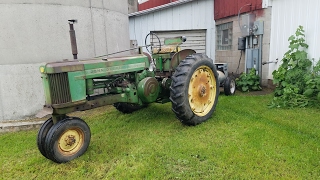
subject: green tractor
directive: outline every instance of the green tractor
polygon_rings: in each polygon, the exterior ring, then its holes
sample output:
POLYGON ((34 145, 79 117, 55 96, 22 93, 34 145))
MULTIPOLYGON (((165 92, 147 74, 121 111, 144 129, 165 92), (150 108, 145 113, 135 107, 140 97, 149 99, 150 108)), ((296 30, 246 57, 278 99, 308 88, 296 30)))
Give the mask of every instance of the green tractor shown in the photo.
POLYGON ((139 49, 139 54, 132 56, 112 58, 105 58, 101 57, 88 60, 65 60, 60 62, 48 63, 40 68, 44 87, 45 97, 45 104, 42 111, 38 115, 38 117, 50 114, 50 118, 44 122, 38 133, 37 140, 37 146, 42 155, 51 160, 58 163, 64 163, 72 160, 82 155, 87 149, 89 145, 91 136, 89 127, 86 122, 79 118, 75 117, 70 117, 66 114, 76 111, 80 111, 87 110, 107 105, 112 105, 118 110, 124 113, 130 113, 145 107, 151 102, 164 103, 171 102, 173 111, 178 119, 185 125, 197 125, 209 119, 213 113, 217 104, 219 92, 219 86, 218 73, 212 59, 203 54, 198 54, 193 50, 190 49, 180 50, 179 45, 185 41, 185 37, 180 37, 165 39, 164 44, 162 47, 158 36, 159 46, 147 46, 152 56, 143 53, 141 46, 139 49))

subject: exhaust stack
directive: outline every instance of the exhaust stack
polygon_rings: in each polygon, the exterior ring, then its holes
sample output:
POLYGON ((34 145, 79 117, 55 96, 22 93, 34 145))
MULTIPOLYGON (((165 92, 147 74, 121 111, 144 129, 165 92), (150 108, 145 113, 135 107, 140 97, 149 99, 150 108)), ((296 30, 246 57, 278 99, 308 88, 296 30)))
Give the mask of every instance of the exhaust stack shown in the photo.
POLYGON ((75 31, 73 25, 78 22, 77 21, 76 19, 72 19, 67 21, 69 21, 69 23, 70 31, 69 29, 70 37, 71 45, 73 57, 75 59, 77 59, 77 53, 78 55, 77 47, 76 38, 75 31))

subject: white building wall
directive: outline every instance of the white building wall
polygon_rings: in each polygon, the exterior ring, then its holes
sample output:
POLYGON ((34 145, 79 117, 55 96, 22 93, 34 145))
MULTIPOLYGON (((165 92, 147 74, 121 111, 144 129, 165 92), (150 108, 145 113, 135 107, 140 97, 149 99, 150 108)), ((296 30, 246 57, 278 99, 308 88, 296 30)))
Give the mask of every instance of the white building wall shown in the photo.
MULTIPOLYGON (((269 61, 274 61, 277 59, 281 60, 285 52, 289 50, 288 46, 289 46, 288 38, 294 34, 299 25, 301 25, 304 27, 306 38, 306 42, 309 46, 308 51, 308 56, 310 59, 314 58, 317 62, 320 57, 320 10, 320 0, 273 0, 272 3, 272 22, 271 29, 270 52, 270 57, 269 61)), ((269 79, 273 79, 272 72, 279 67, 280 63, 275 64, 269 64, 269 79)))
POLYGON ((38 67, 46 62, 59 61, 63 59, 72 59, 68 20, 77 18, 78 22, 75 26, 78 48, 78 59, 85 58, 111 53, 129 48, 128 13, 128 0, 22 0, 0 0, 0 10, 1 14, 0 19, 1 24, 0 29, 0 120, 14 120, 27 118, 37 113, 42 107, 44 103, 44 96, 42 84, 38 67))
POLYGON ((160 31, 183 30, 187 30, 206 29, 206 53, 210 58, 214 59, 215 55, 215 24, 213 16, 214 14, 214 0, 197 0, 176 6, 171 7, 139 16, 129 16, 129 24, 130 40, 137 40, 139 46, 143 46, 145 37, 150 31, 160 31))

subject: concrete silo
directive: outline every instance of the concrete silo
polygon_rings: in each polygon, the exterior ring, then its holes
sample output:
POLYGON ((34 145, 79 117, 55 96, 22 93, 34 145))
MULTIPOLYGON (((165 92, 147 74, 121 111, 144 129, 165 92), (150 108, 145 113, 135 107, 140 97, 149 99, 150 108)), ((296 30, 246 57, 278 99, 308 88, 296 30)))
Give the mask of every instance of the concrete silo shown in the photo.
POLYGON ((67 0, 2 0, 0 3, 0 69, 0 121, 6 120, 25 119, 35 114, 42 108, 44 101, 43 90, 38 66, 47 62, 59 61, 63 59, 72 59, 71 48, 70 43, 68 19, 77 19, 78 23, 74 25, 76 33, 78 48, 78 59, 87 58, 120 51, 130 47, 129 41, 128 18, 128 0, 67 0))

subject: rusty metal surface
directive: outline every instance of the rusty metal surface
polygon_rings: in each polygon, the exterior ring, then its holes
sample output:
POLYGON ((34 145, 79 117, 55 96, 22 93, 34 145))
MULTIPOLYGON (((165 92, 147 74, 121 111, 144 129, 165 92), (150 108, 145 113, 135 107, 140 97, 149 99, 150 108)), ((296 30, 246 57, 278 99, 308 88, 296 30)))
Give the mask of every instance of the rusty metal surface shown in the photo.
POLYGON ((149 96, 155 92, 158 89, 159 85, 158 87, 158 82, 155 78, 151 77, 148 77, 144 84, 144 94, 145 96, 149 96))
POLYGON ((216 96, 215 91, 217 87, 215 87, 216 81, 214 74, 210 68, 211 67, 205 66, 200 66, 192 75, 189 86, 188 91, 189 104, 193 112, 199 116, 205 116, 211 109, 214 103, 215 99, 216 96))
POLYGON ((122 102, 137 103, 139 102, 136 102, 128 100, 128 96, 124 93, 121 94, 111 95, 110 95, 102 97, 97 97, 97 98, 90 101, 87 101, 83 104, 79 104, 74 106, 62 108, 55 108, 54 110, 54 114, 61 114, 63 115, 72 112, 76 111, 80 111, 87 110, 99 107, 106 105, 111 105, 117 102, 122 102))
POLYGON ((173 45, 164 45, 166 46, 162 46, 159 50, 159 48, 154 48, 153 50, 153 54, 160 54, 173 53, 178 52, 181 48, 177 46, 173 45))
POLYGON ((59 108, 57 109, 62 108, 63 108, 75 106, 81 105, 86 103, 88 101, 86 100, 79 100, 81 101, 72 102, 57 104, 53 104, 52 107, 54 108, 59 108))
POLYGON ((69 20, 69 25, 70 31, 69 29, 70 39, 72 52, 74 59, 77 59, 78 50, 77 49, 77 45, 75 32, 74 28, 73 24, 74 25, 75 22, 76 24, 76 20, 69 20))
POLYGON ((173 73, 174 72, 165 71, 161 72, 157 71, 156 73, 155 71, 155 74, 157 78, 161 78, 170 77, 173 73))
POLYGON ((92 61, 99 61, 103 62, 108 61, 115 61, 124 60, 133 59, 139 57, 143 57, 146 55, 142 54, 137 54, 133 56, 123 56, 113 57, 107 58, 107 57, 99 59, 88 59, 80 60, 81 62, 85 64, 90 63, 92 63, 92 61))
POLYGON ((83 71, 84 69, 84 64, 78 61, 65 61, 63 62, 58 62, 50 63, 46 64, 46 73, 59 73, 66 72, 79 71, 83 71))
POLYGON ((182 60, 183 60, 189 55, 196 53, 194 50, 190 49, 185 49, 183 50, 182 50, 174 54, 171 61, 171 65, 170 66, 173 71, 178 65, 179 65, 182 60))
MULTIPOLYGON (((141 58, 149 57, 142 54, 141 55, 131 56, 127 56, 112 58, 104 60, 100 59, 92 59, 78 60, 74 60, 68 61, 68 60, 57 62, 47 63, 46 66, 46 72, 44 73, 60 73, 64 72, 81 71, 85 70, 86 65, 95 66, 95 64, 98 68, 98 66, 107 67, 111 65, 111 62, 119 62, 118 64, 122 62, 125 64, 138 60, 139 58, 141 62, 141 58)), ((151 61, 147 61, 148 63, 151 61)))
POLYGON ((151 54, 149 54, 145 52, 143 52, 144 55, 148 57, 149 62, 151 63, 152 59, 150 55, 151 54))
POLYGON ((159 84, 156 78, 152 77, 148 77, 139 82, 138 87, 138 95, 140 99, 144 102, 149 103, 154 102, 157 98, 160 90, 159 85, 159 84))

